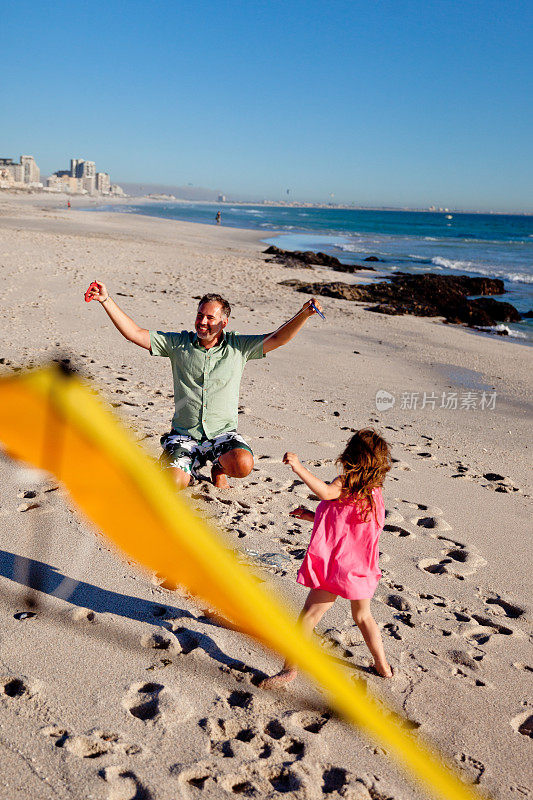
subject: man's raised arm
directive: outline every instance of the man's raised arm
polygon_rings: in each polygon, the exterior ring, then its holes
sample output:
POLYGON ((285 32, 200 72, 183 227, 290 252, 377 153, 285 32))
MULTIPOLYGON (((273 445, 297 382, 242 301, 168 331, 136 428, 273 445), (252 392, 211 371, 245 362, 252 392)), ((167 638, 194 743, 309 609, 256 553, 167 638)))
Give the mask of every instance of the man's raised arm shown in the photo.
POLYGON ((304 304, 298 313, 272 333, 266 335, 263 342, 263 353, 265 354, 289 342, 299 331, 310 317, 316 314, 313 305, 321 311, 322 307, 316 299, 313 298, 304 304))
POLYGON ((148 350, 151 348, 149 331, 139 326, 130 318, 125 314, 110 296, 108 291, 105 285, 99 281, 95 281, 96 286, 91 289, 88 295, 91 299, 97 300, 102 305, 112 322, 118 330, 127 340, 136 344, 148 350))

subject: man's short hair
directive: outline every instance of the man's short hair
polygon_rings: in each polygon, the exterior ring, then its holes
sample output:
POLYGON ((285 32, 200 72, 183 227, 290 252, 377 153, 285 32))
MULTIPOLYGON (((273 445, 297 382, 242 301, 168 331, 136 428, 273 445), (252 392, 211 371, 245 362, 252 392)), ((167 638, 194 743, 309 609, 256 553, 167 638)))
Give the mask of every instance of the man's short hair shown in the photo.
POLYGON ((227 318, 229 318, 231 311, 231 307, 229 302, 219 294, 212 293, 204 295, 199 301, 198 308, 199 308, 204 304, 208 302, 218 302, 221 306, 222 314, 227 318))

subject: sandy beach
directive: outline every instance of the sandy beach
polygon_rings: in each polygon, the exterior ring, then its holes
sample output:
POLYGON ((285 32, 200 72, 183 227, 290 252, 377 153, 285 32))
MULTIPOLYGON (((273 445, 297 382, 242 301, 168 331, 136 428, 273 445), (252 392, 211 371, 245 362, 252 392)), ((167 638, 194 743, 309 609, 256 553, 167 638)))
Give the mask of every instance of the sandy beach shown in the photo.
MULTIPOLYGON (((363 304, 322 297, 326 319, 312 318, 293 342, 245 368, 240 397, 240 431, 255 451, 255 470, 228 491, 216 490, 207 479, 185 491, 192 504, 224 530, 231 543, 269 589, 298 613, 307 592, 294 581, 310 535, 310 524, 287 517, 300 502, 315 507, 307 489, 281 461, 284 451, 293 449, 324 481, 335 478, 335 461, 353 429, 376 426, 393 446, 394 466, 383 488, 388 518, 380 542, 382 578, 372 606, 397 676, 389 683, 365 671, 371 659, 345 602, 340 600, 319 626, 325 648, 342 661, 383 701, 409 719, 414 734, 429 742, 485 795, 502 800, 532 798, 531 741, 533 722, 531 627, 531 413, 533 348, 430 319, 370 313, 363 304), (376 395, 381 389, 395 397, 394 407, 378 411, 376 395), (458 408, 440 406, 456 392, 458 408)), ((201 601, 160 586, 161 579, 127 562, 79 515, 62 488, 5 459, 0 460, 0 605, 4 624, 0 644, 0 800, 160 800, 244 797, 367 800, 413 800, 426 797, 376 744, 335 717, 305 677, 279 692, 262 692, 255 683, 279 668, 281 659, 242 635, 213 623, 201 601), (39 562, 47 580, 34 611, 26 605, 24 576, 14 571, 15 555, 39 562)), ((279 283, 291 277, 309 281, 309 272, 267 262, 260 233, 137 216, 65 208, 64 199, 42 195, 26 197, 0 192, 0 302, 4 319, 0 358, 1 375, 63 357, 93 382, 133 436, 155 458, 173 413, 170 364, 123 340, 97 303, 84 304, 83 293, 94 278, 104 281, 116 302, 142 327, 167 331, 192 330, 198 298, 208 291, 226 295, 233 306, 230 327, 242 333, 267 333, 292 316, 308 298, 279 283)), ((313 280, 336 280, 339 275, 324 269, 313 280)))

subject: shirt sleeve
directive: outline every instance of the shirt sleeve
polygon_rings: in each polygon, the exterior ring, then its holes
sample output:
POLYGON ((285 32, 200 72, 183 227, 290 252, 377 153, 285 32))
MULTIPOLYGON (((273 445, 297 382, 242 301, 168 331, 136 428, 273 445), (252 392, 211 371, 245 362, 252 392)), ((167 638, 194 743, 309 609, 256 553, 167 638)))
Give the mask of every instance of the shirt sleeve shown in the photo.
POLYGON ((170 357, 173 352, 180 345, 184 331, 180 333, 156 331, 150 330, 149 333, 150 335, 151 355, 157 356, 170 357))
POLYGON ((265 334, 255 335, 247 335, 235 334, 235 344, 236 346, 242 354, 245 360, 261 359, 265 356, 263 349, 263 343, 265 338, 265 334))

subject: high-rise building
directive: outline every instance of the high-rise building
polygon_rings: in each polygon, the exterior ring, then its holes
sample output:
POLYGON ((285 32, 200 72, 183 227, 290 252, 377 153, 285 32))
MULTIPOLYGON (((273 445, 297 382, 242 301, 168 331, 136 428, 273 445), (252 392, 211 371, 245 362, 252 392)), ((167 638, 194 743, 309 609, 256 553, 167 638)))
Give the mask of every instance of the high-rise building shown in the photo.
POLYGON ((87 178, 95 178, 96 176, 95 162, 89 161, 82 161, 82 173, 80 177, 87 178))
POLYGON ((51 176, 47 180, 47 187, 56 191, 61 191, 74 194, 83 193, 82 179, 73 177, 66 171, 58 171, 63 173, 59 175, 57 173, 51 176))
POLYGON ((85 159, 78 158, 76 159, 71 159, 71 164, 70 173, 71 177, 82 178, 88 178, 96 176, 95 162, 85 160, 85 159))
POLYGON ((94 194, 96 190, 96 176, 84 176, 81 180, 82 185, 84 190, 90 194, 94 194))
POLYGON ((0 158, 0 180, 7 185, 10 185, 14 183, 23 183, 23 170, 20 164, 14 162, 12 158, 0 158))
POLYGON ((33 157, 33 156, 22 155, 20 158, 20 162, 23 169, 23 182, 26 184, 40 183, 40 171, 33 157))
POLYGON ((83 163, 83 159, 71 159, 70 164, 70 177, 81 177, 79 171, 83 163))
POLYGON ((39 184, 40 180, 40 171, 36 164, 33 156, 23 156, 20 157, 20 163, 14 162, 12 158, 0 158, 0 169, 2 172, 3 179, 13 183, 30 185, 39 184))
POLYGON ((102 172, 98 172, 96 175, 96 190, 101 193, 107 194, 110 190, 110 177, 108 173, 102 172))

